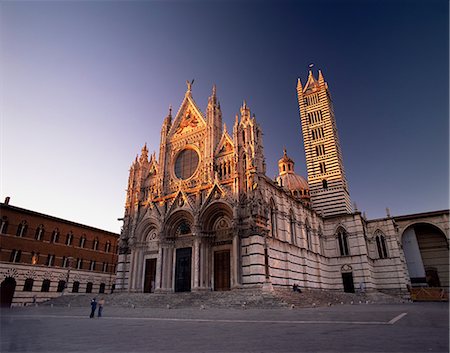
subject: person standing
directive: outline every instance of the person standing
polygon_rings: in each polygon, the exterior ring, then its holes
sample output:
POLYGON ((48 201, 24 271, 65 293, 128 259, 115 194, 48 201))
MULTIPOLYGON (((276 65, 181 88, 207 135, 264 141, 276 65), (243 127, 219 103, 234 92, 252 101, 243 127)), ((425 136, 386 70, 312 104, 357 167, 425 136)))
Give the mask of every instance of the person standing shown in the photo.
POLYGON ((103 297, 102 296, 98 302, 98 317, 101 317, 102 315, 103 307, 105 303, 105 301, 103 297))
POLYGON ((95 315, 95 311, 97 306, 97 302, 95 297, 94 297, 91 302, 91 311, 90 318, 93 318, 95 315))

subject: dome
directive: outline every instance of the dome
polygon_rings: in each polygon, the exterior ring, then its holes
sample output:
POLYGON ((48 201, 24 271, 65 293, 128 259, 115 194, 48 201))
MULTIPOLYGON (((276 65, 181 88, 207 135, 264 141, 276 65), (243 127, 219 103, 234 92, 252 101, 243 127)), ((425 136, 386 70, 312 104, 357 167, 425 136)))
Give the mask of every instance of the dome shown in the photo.
MULTIPOLYGON (((305 178, 299 175, 292 172, 293 173, 288 173, 281 175, 277 178, 279 185, 285 188, 286 188, 292 192, 295 191, 299 191, 308 190, 309 192, 309 187, 308 183, 305 178)), ((305 194, 302 191, 301 195, 305 194)))
POLYGON ((282 158, 278 161, 279 171, 279 176, 277 177, 277 181, 280 186, 288 190, 295 197, 308 200, 310 199, 309 188, 307 180, 294 172, 294 162, 289 156, 288 158, 286 149, 284 149, 284 154, 282 158))

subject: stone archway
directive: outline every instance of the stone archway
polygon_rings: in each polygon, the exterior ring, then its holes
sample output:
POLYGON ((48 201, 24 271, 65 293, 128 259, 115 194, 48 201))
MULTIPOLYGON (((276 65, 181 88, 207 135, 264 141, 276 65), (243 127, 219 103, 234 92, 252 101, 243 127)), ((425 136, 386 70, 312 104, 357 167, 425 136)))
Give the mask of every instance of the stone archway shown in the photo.
POLYGON ((16 283, 15 279, 12 277, 6 277, 0 286, 0 303, 1 307, 6 308, 10 308, 10 307, 12 303, 15 291, 16 283))
POLYGON ((233 214, 231 208, 226 204, 222 202, 215 202, 208 207, 201 215, 201 219, 203 227, 202 232, 210 240, 209 247, 206 251, 210 253, 212 264, 211 268, 212 274, 209 280, 212 280, 212 288, 216 291, 223 291, 231 289, 232 283, 236 281, 236 276, 235 272, 237 264, 235 262, 238 257, 237 252, 236 240, 234 236, 234 231, 232 225, 233 214))
POLYGON ((437 227, 429 223, 415 223, 407 227, 402 234, 402 245, 412 286, 449 287, 449 250, 448 241, 444 233, 437 227))

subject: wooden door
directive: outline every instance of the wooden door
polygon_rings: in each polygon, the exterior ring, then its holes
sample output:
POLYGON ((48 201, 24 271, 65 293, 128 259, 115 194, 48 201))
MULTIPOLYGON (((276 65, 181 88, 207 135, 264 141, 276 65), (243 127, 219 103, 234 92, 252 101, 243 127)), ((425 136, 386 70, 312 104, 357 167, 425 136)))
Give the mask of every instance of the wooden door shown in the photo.
POLYGON ((230 290, 230 251, 228 250, 223 251, 219 251, 214 253, 214 290, 219 291, 230 290))
POLYGON ((156 268, 156 258, 151 258, 153 259, 147 259, 145 263, 145 270, 144 289, 144 293, 153 293, 155 289, 156 268))
POLYGON ((181 248, 176 250, 176 256, 175 279, 175 292, 185 292, 191 290, 191 264, 192 248, 181 248))

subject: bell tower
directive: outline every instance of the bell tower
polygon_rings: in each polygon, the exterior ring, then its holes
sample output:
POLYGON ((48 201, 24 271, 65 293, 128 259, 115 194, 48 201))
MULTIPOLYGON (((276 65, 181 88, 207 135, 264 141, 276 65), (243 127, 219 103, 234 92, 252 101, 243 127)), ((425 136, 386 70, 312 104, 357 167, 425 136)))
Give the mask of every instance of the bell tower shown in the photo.
POLYGON ((332 103, 328 87, 320 70, 316 79, 311 70, 304 88, 299 78, 298 80, 297 89, 302 131, 304 142, 309 186, 313 208, 320 214, 327 216, 349 213, 353 212, 344 170, 342 155, 332 103))

